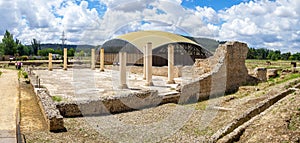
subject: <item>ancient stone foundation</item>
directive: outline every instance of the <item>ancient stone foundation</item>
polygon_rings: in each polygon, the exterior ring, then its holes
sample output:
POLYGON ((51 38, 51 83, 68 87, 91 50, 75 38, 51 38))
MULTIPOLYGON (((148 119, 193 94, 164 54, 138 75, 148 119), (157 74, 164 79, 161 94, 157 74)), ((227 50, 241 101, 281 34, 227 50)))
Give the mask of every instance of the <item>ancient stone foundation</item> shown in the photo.
POLYGON ((265 68, 259 67, 261 68, 255 68, 254 71, 254 76, 259 79, 259 80, 263 82, 267 81, 267 69, 265 68))
POLYGON ((45 120, 47 124, 48 130, 52 132, 59 132, 64 131, 66 130, 64 126, 63 115, 62 117, 59 111, 56 107, 55 104, 49 95, 46 90, 41 90, 37 89, 36 91, 35 89, 36 94, 38 97, 38 103, 41 109, 45 120))
MULTIPOLYGON (((235 42, 227 42, 226 44, 220 45, 213 56, 204 60, 197 60, 193 67, 182 67, 182 74, 190 74, 192 75, 191 79, 181 79, 183 80, 188 80, 181 83, 183 84, 171 93, 162 94, 155 90, 137 91, 133 92, 129 90, 118 90, 116 95, 104 97, 96 100, 88 100, 80 101, 80 99, 76 99, 73 101, 53 102, 50 95, 48 95, 46 88, 37 93, 40 99, 40 104, 49 127, 49 130, 64 130, 62 116, 67 117, 71 117, 93 115, 99 115, 122 112, 151 107, 154 107, 161 104, 170 103, 174 103, 185 104, 195 102, 204 99, 214 98, 219 96, 223 96, 226 92, 234 92, 238 90, 239 86, 243 85, 246 81, 248 76, 248 72, 245 65, 245 61, 247 54, 248 48, 245 43, 235 42), (205 71, 202 73, 198 72, 200 71, 205 71)), ((152 71, 150 75, 148 72, 148 82, 151 81, 152 71)), ((165 72, 167 73, 167 68, 165 68, 165 72)))
POLYGON ((100 100, 82 101, 65 102, 57 103, 57 107, 62 115, 65 117, 90 116, 88 115, 105 115, 113 113, 117 113, 129 111, 146 108, 153 107, 154 107, 160 104, 163 100, 163 96, 159 96, 157 91, 153 91, 149 90, 150 91, 139 91, 141 92, 122 94, 120 91, 120 94, 115 96, 104 98, 100 100))

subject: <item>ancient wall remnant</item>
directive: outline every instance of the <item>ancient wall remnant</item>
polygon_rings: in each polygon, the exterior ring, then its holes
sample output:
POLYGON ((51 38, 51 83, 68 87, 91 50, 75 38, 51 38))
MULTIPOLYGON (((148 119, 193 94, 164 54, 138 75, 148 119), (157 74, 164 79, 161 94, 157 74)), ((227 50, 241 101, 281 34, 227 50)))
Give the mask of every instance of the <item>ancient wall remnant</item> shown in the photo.
POLYGON ((254 71, 254 76, 259 79, 259 80, 263 82, 267 81, 267 69, 262 67, 258 67, 260 68, 255 68, 254 71))
POLYGON ((53 101, 49 95, 46 90, 35 90, 38 98, 38 103, 41 109, 45 119, 49 131, 56 132, 65 131, 66 129, 64 126, 63 116, 61 115, 59 111, 56 107, 53 101))
POLYGON ((206 94, 211 94, 212 90, 215 93, 221 92, 224 87, 226 92, 233 92, 237 91, 239 87, 247 82, 248 71, 245 65, 246 55, 247 57, 248 48, 247 44, 239 42, 227 42, 227 43, 220 45, 213 56, 207 59, 202 59, 196 60, 194 66, 194 70, 195 74, 200 76, 199 80, 200 84, 200 95, 206 96, 206 94))
POLYGON ((146 108, 150 107, 154 107, 158 105, 162 102, 164 102, 163 96, 158 95, 157 91, 148 90, 146 91, 141 91, 139 92, 126 94, 126 93, 110 97, 105 98, 98 100, 84 101, 80 101, 60 102, 55 104, 57 108, 64 117, 75 117, 79 116, 100 115, 105 115, 113 113, 117 113, 129 111, 146 108))
POLYGON ((278 75, 278 70, 276 69, 267 69, 267 77, 268 79, 277 77, 278 75))

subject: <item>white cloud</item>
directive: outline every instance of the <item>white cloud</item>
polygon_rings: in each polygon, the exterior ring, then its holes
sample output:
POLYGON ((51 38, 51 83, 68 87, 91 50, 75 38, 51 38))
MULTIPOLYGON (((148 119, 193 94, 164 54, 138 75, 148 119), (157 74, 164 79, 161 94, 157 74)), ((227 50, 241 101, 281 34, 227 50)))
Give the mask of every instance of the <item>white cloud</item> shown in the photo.
POLYGON ((198 6, 193 9, 186 8, 181 5, 182 0, 101 0, 80 1, 74 0, 58 0, 54 1, 44 0, 29 1, 21 0, 13 1, 0 1, 0 32, 4 33, 6 29, 10 31, 19 39, 25 43, 29 44, 34 37, 44 43, 60 43, 59 39, 62 31, 65 30, 68 39, 67 44, 92 44, 96 45, 101 44, 106 40, 120 34, 138 30, 161 30, 165 31, 185 34, 198 37, 208 37, 220 40, 237 40, 246 42, 251 46, 290 50, 294 51, 299 50, 298 48, 300 41, 300 1, 296 0, 278 0, 274 1, 266 0, 255 0, 242 3, 220 11, 216 11, 209 7, 202 7, 198 6), (91 3, 96 4, 100 7, 91 8, 91 3), (106 9, 106 11, 98 11, 102 10, 106 9))
POLYGON ((294 52, 300 52, 298 47, 294 46, 294 41, 291 41, 291 37, 294 37, 295 39, 299 38, 299 35, 292 35, 293 31, 300 31, 299 23, 300 25, 299 4, 299 0, 298 2, 286 0, 268 1, 270 0, 257 0, 255 1, 251 1, 247 3, 242 3, 225 10, 219 12, 219 17, 225 22, 221 25, 220 34, 220 39, 224 39, 228 40, 232 39, 239 40, 247 42, 250 46, 267 48, 274 49, 279 49, 290 50, 294 52))

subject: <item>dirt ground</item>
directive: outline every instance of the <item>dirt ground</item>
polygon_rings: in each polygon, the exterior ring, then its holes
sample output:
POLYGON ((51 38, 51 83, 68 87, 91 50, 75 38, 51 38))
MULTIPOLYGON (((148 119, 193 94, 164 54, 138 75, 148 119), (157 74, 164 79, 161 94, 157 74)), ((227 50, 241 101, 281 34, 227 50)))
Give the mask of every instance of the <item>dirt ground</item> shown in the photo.
MULTIPOLYGON (((119 142, 203 142, 218 130, 242 114, 250 108, 262 101, 292 86, 295 80, 300 80, 299 74, 292 74, 281 77, 270 80, 268 82, 259 84, 255 86, 242 86, 238 92, 233 94, 205 101, 187 105, 166 104, 153 108, 101 117, 64 118, 67 132, 57 133, 52 133, 46 130, 45 123, 37 103, 36 98, 29 85, 22 84, 21 89, 22 133, 24 134, 27 142, 119 142), (105 127, 103 123, 97 123, 96 121, 100 121, 110 123, 112 119, 116 119, 125 125, 142 126, 146 126, 168 120, 170 124, 181 119, 180 117, 188 113, 185 111, 192 111, 187 119, 180 123, 182 125, 175 128, 176 124, 173 125, 175 130, 169 131, 167 126, 163 129, 158 128, 154 134, 164 134, 163 132, 169 132, 165 137, 156 136, 150 137, 147 133, 141 130, 131 132, 129 128, 122 129, 121 127, 116 127, 116 132, 111 129, 114 127, 105 127), (177 112, 178 116, 173 119, 168 117, 172 117, 173 111, 177 112), (100 131, 98 126, 104 129, 110 130, 112 132, 100 131), (188 110, 178 110, 182 108, 188 110), (143 137, 148 140, 142 140, 143 137), (128 134, 129 131, 133 134, 128 134), (134 136, 134 133, 139 136, 134 136), (134 139, 135 137, 140 139, 134 139)), ((299 142, 300 134, 300 93, 298 91, 289 95, 264 112, 252 123, 246 129, 238 142, 299 142)), ((260 66, 264 66, 265 62, 257 63, 251 61, 247 63, 251 69, 260 66)), ((272 63, 275 68, 284 64, 282 63, 272 63)), ((286 68, 288 63, 284 63, 286 68)))
POLYGON ((253 143, 258 142, 278 142, 285 143, 290 142, 299 143, 300 141, 300 96, 300 92, 298 91, 290 95, 289 95, 269 109, 260 116, 245 130, 243 134, 240 138, 239 142, 243 143, 244 142, 249 142, 253 143))

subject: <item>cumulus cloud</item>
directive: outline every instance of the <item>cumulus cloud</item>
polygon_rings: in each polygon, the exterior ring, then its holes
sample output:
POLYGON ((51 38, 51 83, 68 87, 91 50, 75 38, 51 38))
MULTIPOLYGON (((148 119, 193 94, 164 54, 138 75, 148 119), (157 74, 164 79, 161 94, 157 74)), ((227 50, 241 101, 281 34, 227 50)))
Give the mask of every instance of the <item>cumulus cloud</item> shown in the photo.
POLYGON ((256 47, 260 47, 274 49, 284 49, 284 51, 288 51, 297 52, 299 49, 290 38, 293 37, 297 39, 299 35, 295 34, 295 31, 300 31, 299 23, 300 25, 299 5, 300 3, 295 1, 283 0, 270 1, 268 0, 258 0, 254 1, 251 1, 247 3, 242 3, 225 10, 219 12, 219 17, 224 21, 220 29, 220 39, 232 40, 233 39, 242 41, 246 42, 251 46, 256 47))
POLYGON ((58 0, 54 1, 44 0, 29 1, 21 0, 13 1, 0 1, 0 32, 3 34, 6 29, 12 32, 17 38, 28 44, 34 37, 44 43, 60 43, 59 39, 63 30, 68 38, 67 44, 90 44, 97 45, 101 44, 105 41, 118 35, 138 30, 159 30, 198 37, 207 37, 219 40, 237 40, 247 42, 249 46, 256 47, 261 47, 297 51, 300 40, 300 1, 294 0, 258 0, 246 1, 232 7, 217 11, 210 7, 203 7, 187 8, 182 6, 182 0, 91 0, 87 1, 67 0, 58 0))

